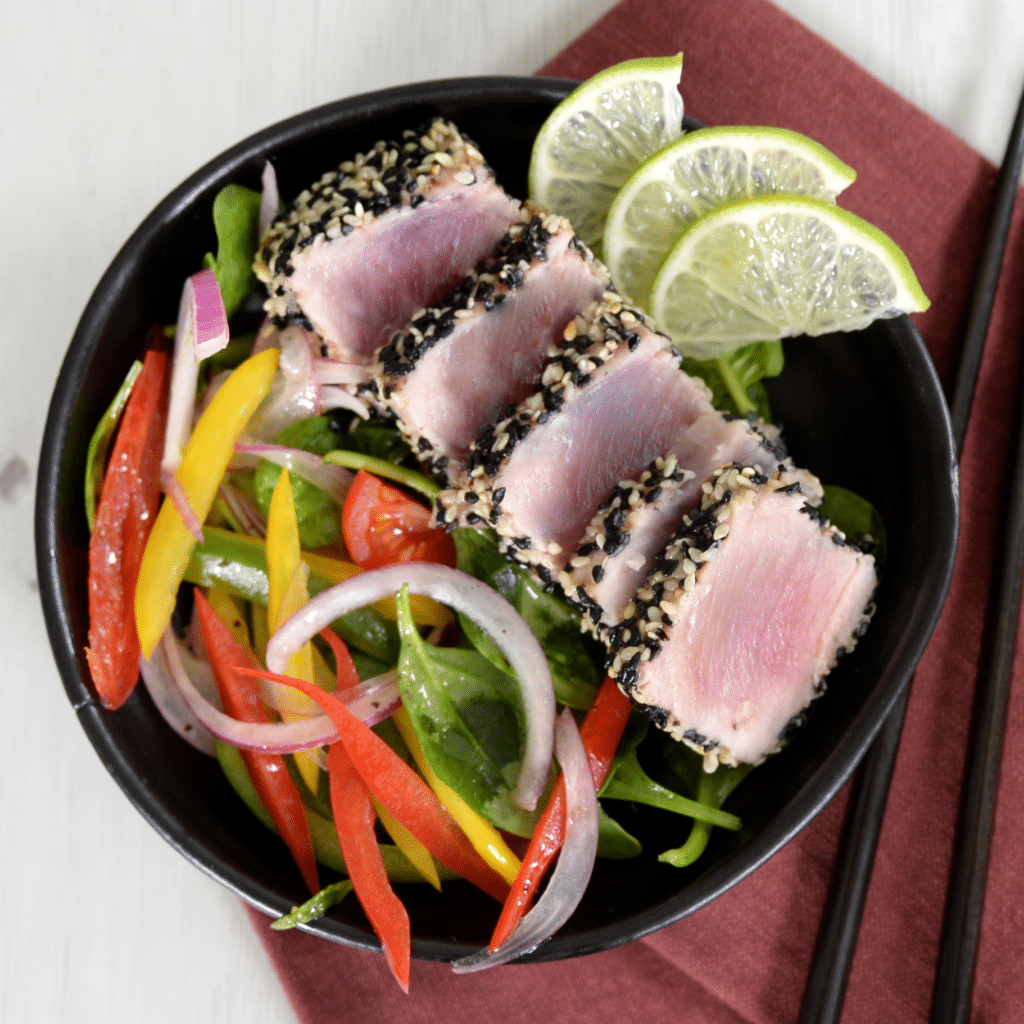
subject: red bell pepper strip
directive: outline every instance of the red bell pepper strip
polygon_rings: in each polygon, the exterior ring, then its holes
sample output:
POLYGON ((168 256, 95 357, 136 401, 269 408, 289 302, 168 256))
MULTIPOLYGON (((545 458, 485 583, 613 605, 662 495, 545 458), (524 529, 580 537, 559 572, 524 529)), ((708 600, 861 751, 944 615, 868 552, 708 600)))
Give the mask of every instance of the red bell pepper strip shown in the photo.
POLYGON ((358 673, 347 646, 335 632, 328 627, 320 631, 320 635, 329 645, 335 658, 336 664, 336 692, 340 693, 360 685, 358 673))
MULTIPOLYGON (((494 951, 510 936, 530 905, 539 883, 563 842, 565 825, 565 780, 559 775, 551 798, 535 829, 520 869, 490 940, 489 949, 494 951)), ((596 789, 600 789, 609 771, 632 708, 631 703, 611 678, 606 678, 586 715, 580 731, 596 789)))
POLYGON ((162 331, 154 326, 140 372, 129 397, 105 475, 89 547, 88 603, 89 607, 89 645, 85 653, 96 690, 104 707, 112 711, 120 707, 131 693, 139 677, 141 646, 134 616, 134 594, 143 550, 155 519, 160 495, 159 469, 167 407, 169 373, 162 331))
POLYGON ((375 814, 370 793, 341 741, 331 744, 328 757, 331 805, 342 855, 356 894, 376 934, 380 940, 388 963, 403 992, 408 993, 410 973, 410 924, 407 912, 391 888, 374 831, 375 814))
POLYGON ((247 670, 249 674, 295 687, 313 699, 331 718, 350 758, 372 794, 426 847, 434 858, 500 902, 504 902, 509 892, 509 884, 486 864, 450 815, 426 784, 387 743, 351 713, 347 707, 333 695, 301 680, 260 670, 247 670))
MULTIPOLYGON (((307 820, 300 795, 288 772, 282 756, 254 751, 240 750, 241 755, 258 793, 290 851, 311 893, 319 892, 318 872, 307 820)), ((198 588, 195 592, 195 605, 205 648, 214 673, 225 712, 238 720, 248 722, 269 722, 270 718, 260 702, 257 688, 243 671, 256 666, 254 656, 235 639, 198 588)))

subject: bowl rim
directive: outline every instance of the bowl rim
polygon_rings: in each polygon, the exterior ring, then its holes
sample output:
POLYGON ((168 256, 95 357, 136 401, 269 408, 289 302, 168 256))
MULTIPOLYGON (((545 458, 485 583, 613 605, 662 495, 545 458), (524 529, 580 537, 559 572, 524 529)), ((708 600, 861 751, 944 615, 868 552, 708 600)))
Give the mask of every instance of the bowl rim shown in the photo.
MULTIPOLYGON (((73 410, 66 398, 83 375, 101 339, 101 329, 134 260, 166 223, 185 209, 202 193, 237 179, 241 170, 275 149, 315 132, 341 127, 345 119, 372 116, 406 102, 437 105, 480 93, 497 102, 524 100, 556 103, 578 83, 569 79, 513 76, 481 76, 414 83, 332 101, 259 130, 207 162, 160 201, 126 240, 96 286, 80 318, 55 384, 40 449, 35 511, 35 539, 40 598, 52 650, 70 702, 100 759, 134 806, 165 840, 189 861, 265 914, 275 917, 290 910, 277 895, 228 862, 207 844, 199 844, 153 795, 129 767, 106 720, 107 715, 81 676, 63 579, 57 503, 61 484, 62 453, 69 439, 73 410)), ((896 341, 925 391, 941 400, 927 403, 925 429, 937 438, 934 468, 950 485, 940 492, 935 512, 939 556, 931 561, 904 638, 889 664, 889 682, 882 698, 860 711, 841 739, 786 807, 783 821, 774 820, 722 865, 694 881, 674 897, 617 923, 553 938, 524 960, 551 960, 596 952, 638 939, 703 907, 770 859, 823 809, 847 781, 898 699, 904 694, 941 613, 953 571, 959 522, 959 478, 949 413, 935 368, 916 326, 905 315, 891 322, 896 341)), ((375 937, 327 917, 301 927, 312 934, 367 949, 380 950, 375 937)), ((449 961, 475 948, 458 943, 413 939, 413 954, 417 959, 449 961)))

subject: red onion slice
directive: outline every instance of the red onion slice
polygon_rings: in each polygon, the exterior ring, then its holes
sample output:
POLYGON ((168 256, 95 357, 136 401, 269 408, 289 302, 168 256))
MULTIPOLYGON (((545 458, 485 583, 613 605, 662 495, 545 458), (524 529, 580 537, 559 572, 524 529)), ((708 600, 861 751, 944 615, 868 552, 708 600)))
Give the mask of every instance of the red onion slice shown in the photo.
POLYGON ((202 524, 197 515, 189 504, 183 489, 175 475, 169 474, 161 470, 161 484, 162 488, 174 505, 186 528, 200 545, 204 543, 204 537, 202 531, 202 524))
POLYGON ((190 328, 194 331, 193 340, 195 358, 198 362, 224 349, 229 342, 229 331, 223 299, 214 271, 210 269, 204 269, 190 277, 186 282, 182 300, 190 305, 190 328))
POLYGON ((228 342, 228 327, 222 297, 213 270, 206 269, 188 278, 184 284, 179 306, 167 420, 161 469, 168 477, 176 471, 180 463, 183 448, 191 432, 195 403, 199 361, 223 348, 228 342))
POLYGON ((549 882, 542 895, 506 941, 493 952, 484 950, 454 962, 453 969, 458 975, 502 964, 529 953, 556 932, 569 918, 579 904, 588 885, 596 857, 599 830, 597 798, 588 761, 578 729, 567 707, 559 717, 555 729, 555 746, 566 787, 566 821, 564 842, 549 882))
POLYGON ((274 168, 270 162, 266 160, 261 178, 262 189, 261 200, 258 222, 258 238, 261 239, 279 211, 281 203, 278 185, 274 168))
POLYGON ((281 673, 291 655, 338 616, 397 593, 407 583, 410 593, 428 596, 469 616, 494 639, 508 661, 521 686, 526 722, 526 743, 522 771, 511 799, 527 810, 534 810, 546 784, 552 757, 555 710, 555 699, 548 663, 532 630, 506 601, 482 582, 449 567, 426 563, 404 563, 363 572, 318 594, 288 619, 272 636, 267 649, 268 669, 281 673))
MULTIPOLYGON (((168 628, 157 648, 162 654, 167 677, 192 716, 212 735, 239 748, 280 754, 312 749, 334 742, 338 735, 328 716, 321 714, 291 722, 247 723, 230 717, 212 703, 200 690, 193 678, 196 673, 195 666, 185 667, 191 659, 172 631, 168 628)), ((355 715, 371 726, 390 716, 399 705, 400 699, 396 673, 390 672, 369 680, 338 695, 355 715)))
POLYGON ((229 512, 233 516, 244 533, 252 537, 266 538, 266 525, 259 510, 249 498, 230 483, 222 482, 219 488, 218 492, 229 512))
POLYGON ((191 709, 171 676, 162 647, 158 644, 149 660, 140 657, 140 672, 145 686, 162 717, 179 736, 202 753, 212 756, 216 754, 213 736, 191 709))
POLYGON ((184 668, 178 641, 172 630, 167 629, 160 643, 171 677, 191 711, 214 736, 239 748, 274 753, 290 753, 330 743, 337 738, 337 731, 326 715, 290 723, 246 723, 233 718, 213 706, 199 691, 184 668))
POLYGON ((369 419, 369 410, 366 404, 340 387, 332 386, 323 386, 319 388, 320 396, 320 402, 322 410, 345 408, 365 419, 369 419))
POLYGON ((320 385, 340 385, 365 383, 371 378, 368 369, 365 365, 322 358, 317 358, 314 362, 316 377, 320 385))
MULTIPOLYGON (((390 716, 401 705, 397 670, 389 670, 354 687, 335 692, 334 696, 345 704, 354 715, 368 725, 373 726, 390 716)), ((290 677, 255 669, 250 672, 259 679, 262 699, 267 706, 291 714, 300 714, 294 709, 295 695, 300 692, 290 684, 290 677)), ((306 711, 306 716, 318 716, 322 713, 317 709, 310 713, 306 711)))
POLYGON ((267 395, 249 422, 248 431, 252 436, 272 442, 285 428, 295 421, 317 415, 321 412, 320 389, 313 370, 313 344, 309 332, 296 325, 290 325, 280 332, 273 344, 281 350, 277 372, 267 395))
POLYGON ((235 444, 235 451, 242 456, 253 456, 264 459, 285 468, 331 496, 342 506, 355 475, 345 468, 325 463, 322 457, 301 449, 278 445, 243 443, 235 444))
POLYGON ((255 336, 252 349, 250 354, 255 355, 264 350, 273 347, 280 347, 279 342, 280 330, 267 315, 262 322, 255 336))

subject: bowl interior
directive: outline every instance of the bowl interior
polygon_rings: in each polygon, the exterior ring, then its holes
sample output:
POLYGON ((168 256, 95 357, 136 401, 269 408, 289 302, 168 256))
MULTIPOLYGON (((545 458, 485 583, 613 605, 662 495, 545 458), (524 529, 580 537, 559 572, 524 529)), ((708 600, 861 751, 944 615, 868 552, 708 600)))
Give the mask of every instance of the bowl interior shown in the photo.
MULTIPOLYGON (((285 847, 253 818, 225 781, 216 763, 193 750, 167 728, 141 686, 118 713, 107 713, 95 702, 83 653, 87 638, 86 585, 88 535, 81 498, 87 440, 154 321, 174 322, 181 282, 215 246, 210 213, 214 195, 229 180, 257 188, 264 160, 272 160, 286 198, 350 155, 441 113, 475 139, 509 193, 524 198, 531 141, 550 110, 572 84, 550 79, 473 79, 410 86, 332 104, 276 125, 246 140, 200 170, 159 205, 128 241, 96 289, 81 319, 54 391, 41 457, 36 515, 39 580, 51 643, 70 700, 102 760, 142 814, 184 855, 255 906, 277 917, 305 898, 301 881, 285 847)), ((752 871, 806 824, 846 780, 911 674, 937 618, 951 573, 958 513, 955 459, 944 399, 922 341, 908 318, 879 322, 862 333, 788 342, 786 369, 768 390, 795 462, 866 497, 880 510, 888 530, 889 560, 873 624, 853 654, 840 663, 805 727, 783 751, 747 777, 726 806, 745 821, 740 833, 715 832, 705 857, 683 871, 657 862, 657 853, 686 839, 687 820, 622 804, 610 808, 644 844, 645 852, 634 861, 599 861, 586 897, 569 923, 532 958, 554 959, 591 952, 629 941, 692 912, 752 871)), ((492 901, 461 881, 440 895, 425 885, 399 887, 411 917, 415 957, 451 960, 488 939, 498 910, 492 901)), ((323 937, 379 949, 355 901, 347 900, 308 928, 323 937)))

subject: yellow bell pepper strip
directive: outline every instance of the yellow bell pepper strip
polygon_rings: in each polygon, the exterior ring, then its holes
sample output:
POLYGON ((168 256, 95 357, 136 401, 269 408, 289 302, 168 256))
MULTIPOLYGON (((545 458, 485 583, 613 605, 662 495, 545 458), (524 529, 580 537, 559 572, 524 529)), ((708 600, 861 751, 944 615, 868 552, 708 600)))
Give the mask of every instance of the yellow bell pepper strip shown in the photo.
POLYGON ((258 661, 262 664, 266 664, 266 651, 270 635, 267 612, 265 605, 250 601, 250 605, 253 645, 258 661))
POLYGON ((252 646, 247 626, 241 609, 235 599, 222 587, 214 586, 209 588, 206 594, 207 601, 230 631, 235 640, 245 649, 252 651, 252 646))
POLYGON ((403 991, 408 993, 411 955, 410 923, 407 911, 390 886, 374 831, 375 816, 370 792, 342 742, 332 743, 328 757, 331 803, 343 858, 358 899, 381 943, 388 965, 403 991))
MULTIPOLYGON (((280 475, 272 495, 267 522, 266 550, 268 585, 268 622, 272 632, 279 627, 309 599, 301 553, 297 521, 289 473, 285 469, 280 475)), ((294 653, 286 667, 286 674, 311 683, 315 682, 311 643, 307 643, 294 653)), ((311 793, 318 792, 319 768, 311 752, 301 751, 294 754, 295 765, 311 793)), ((300 699, 297 714, 282 712, 284 721, 292 721, 316 711, 316 705, 307 698, 300 699)))
MULTIPOLYGON (((245 361, 228 377, 198 421, 186 446, 176 476, 186 500, 201 523, 205 520, 238 438, 269 389, 277 368, 279 349, 270 348, 245 361)), ((144 657, 149 658, 168 624, 174 608, 177 592, 196 542, 171 501, 163 501, 144 552, 135 593, 135 617, 144 657)))
POLYGON ((441 892, 441 882, 434 861, 426 847, 415 838, 387 808, 374 797, 373 806, 384 827, 396 845, 426 881, 441 892))
MULTIPOLYGON (((282 756, 254 751, 242 751, 242 757, 262 801, 272 817, 281 837, 287 845, 311 893, 317 893, 320 887, 309 827, 299 792, 289 776, 282 756)), ((244 671, 255 667, 251 652, 239 643, 202 594, 196 588, 195 605, 204 644, 226 712, 240 721, 265 722, 270 719, 259 700, 257 688, 244 671)))
POLYGON ((441 780, 432 769, 423 752, 408 712, 403 706, 395 711, 392 717, 417 766, 427 783, 458 824, 482 858, 511 885, 515 881, 521 866, 519 859, 506 844, 495 827, 471 808, 456 791, 441 780))
POLYGON ((370 791, 423 843, 437 860, 503 904, 509 892, 509 885, 479 855, 449 813, 423 781, 390 746, 351 712, 340 700, 304 681, 258 669, 251 669, 247 674, 293 686, 314 699, 331 718, 349 755, 370 791))

